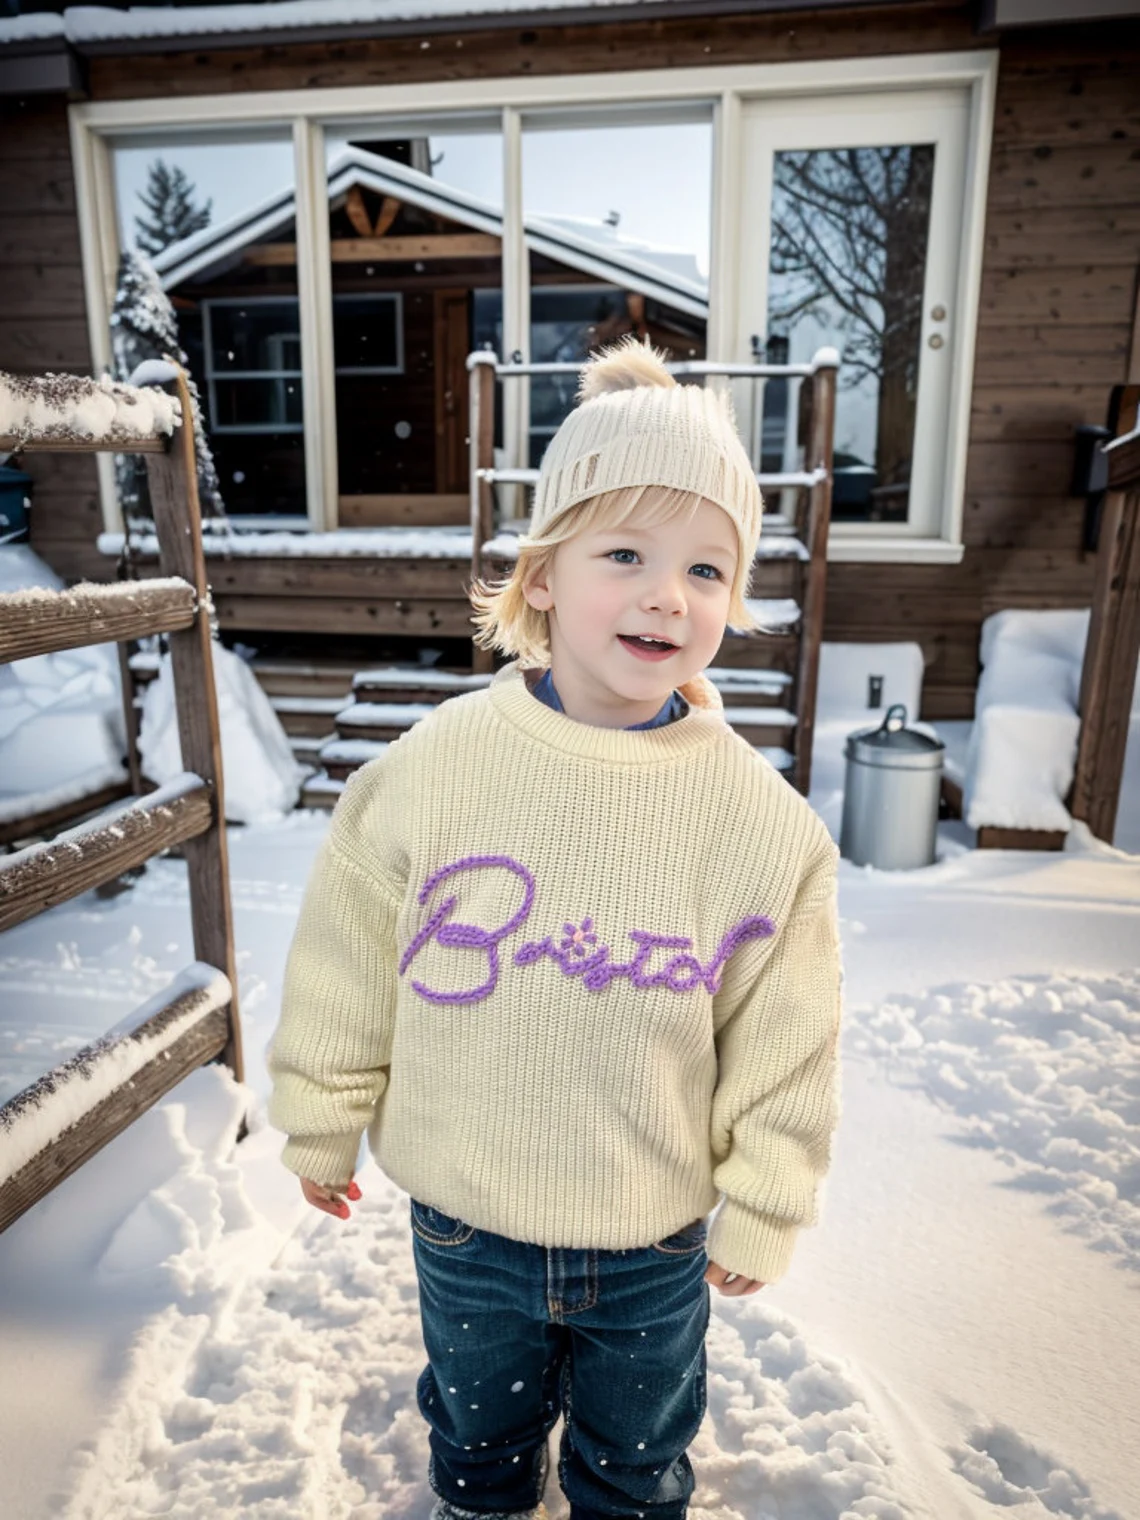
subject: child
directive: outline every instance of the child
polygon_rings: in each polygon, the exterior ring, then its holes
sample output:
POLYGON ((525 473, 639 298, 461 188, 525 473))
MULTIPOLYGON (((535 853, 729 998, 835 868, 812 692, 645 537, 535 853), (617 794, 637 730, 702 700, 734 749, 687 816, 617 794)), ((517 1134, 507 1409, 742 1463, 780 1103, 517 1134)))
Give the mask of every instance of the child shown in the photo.
POLYGON ((288 962, 281 1022, 271 1050, 271 1122, 289 1136, 282 1157, 315 1207, 346 1218, 362 1132, 382 1170, 408 1193, 427 1362, 416 1391, 429 1434, 433 1520, 542 1515, 549 1430, 565 1414, 558 1474, 575 1520, 682 1520, 695 1485, 687 1450, 705 1415, 709 1282, 730 1297, 753 1292, 787 1271, 799 1229, 814 1223, 838 1113, 836 1045, 842 1004, 834 842, 808 803, 725 721, 717 689, 702 673, 732 626, 756 627, 743 603, 760 532, 761 494, 727 406, 715 392, 675 383, 652 350, 628 339, 587 365, 578 405, 549 444, 514 574, 491 590, 476 582, 478 642, 514 655, 486 687, 445 701, 348 782, 309 882, 288 962))

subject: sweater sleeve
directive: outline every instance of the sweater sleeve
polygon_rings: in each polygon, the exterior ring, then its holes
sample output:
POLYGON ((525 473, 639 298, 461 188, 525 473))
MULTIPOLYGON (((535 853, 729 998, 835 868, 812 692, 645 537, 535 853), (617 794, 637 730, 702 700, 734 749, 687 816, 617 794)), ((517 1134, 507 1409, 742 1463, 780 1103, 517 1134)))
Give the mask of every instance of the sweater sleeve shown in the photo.
POLYGON ((730 960, 713 1008, 719 1074, 711 1108, 712 1179, 724 1198, 709 1231, 708 1257, 726 1270, 767 1283, 782 1277, 790 1263, 799 1229, 817 1223, 817 1189, 831 1162, 831 1138, 839 1117, 838 1042, 842 1003, 842 970, 838 926, 837 881, 838 850, 829 836, 804 873, 786 922, 771 941, 754 941, 730 960))
POLYGON ((361 1139, 387 1087, 392 1048, 397 980, 396 923, 402 900, 392 886, 364 867, 341 839, 336 818, 310 874, 285 970, 281 1018, 266 1058, 272 1083, 268 1109, 269 1122, 288 1136, 281 1160, 290 1171, 324 1185, 346 1185, 354 1171, 361 1139))

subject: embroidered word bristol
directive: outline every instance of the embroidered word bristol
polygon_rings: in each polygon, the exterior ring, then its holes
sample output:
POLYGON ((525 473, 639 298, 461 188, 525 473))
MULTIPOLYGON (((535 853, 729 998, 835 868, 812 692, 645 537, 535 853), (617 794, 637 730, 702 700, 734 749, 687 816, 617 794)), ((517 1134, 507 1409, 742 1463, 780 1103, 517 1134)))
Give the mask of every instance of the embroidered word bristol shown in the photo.
MULTIPOLYGON (((690 950, 692 942, 688 937, 660 935, 636 929, 627 934, 639 947, 632 960, 622 963, 610 960, 610 947, 603 945, 591 952, 586 949, 598 942, 589 916, 578 927, 566 922, 561 942, 556 945, 552 936, 522 944, 514 953, 514 964, 526 965, 548 955, 566 976, 580 976, 585 987, 601 991, 613 978, 626 975, 635 987, 646 988, 662 985, 681 993, 703 984, 712 994, 719 990, 721 968, 740 943, 774 934, 774 922, 765 916, 745 916, 725 934, 712 960, 706 968, 693 954, 676 954, 657 972, 647 970, 647 961, 656 947, 690 950)), ((457 873, 499 866, 514 872, 524 883, 522 906, 508 921, 494 930, 457 922, 446 922, 458 903, 456 895, 442 901, 406 948, 399 962, 401 977, 420 949, 434 936, 441 945, 468 948, 486 953, 489 976, 481 985, 463 991, 441 992, 412 979, 411 986, 425 999, 443 1003, 466 1003, 481 1000, 494 992, 500 973, 499 943, 521 925, 530 913, 535 893, 535 878, 522 863, 507 855, 472 855, 449 863, 432 874, 420 889, 416 899, 424 905, 438 884, 457 873)))

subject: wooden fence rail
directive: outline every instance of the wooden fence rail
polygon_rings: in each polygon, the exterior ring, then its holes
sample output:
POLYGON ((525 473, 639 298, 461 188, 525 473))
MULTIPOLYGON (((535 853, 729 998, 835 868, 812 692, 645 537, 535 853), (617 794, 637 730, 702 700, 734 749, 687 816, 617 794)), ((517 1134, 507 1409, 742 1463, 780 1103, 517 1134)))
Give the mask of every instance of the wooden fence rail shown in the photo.
POLYGON ((199 777, 187 774, 140 798, 104 812, 45 843, 32 845, 0 860, 0 930, 7 929, 121 875, 165 849, 205 833, 214 823, 213 793, 199 777))
MULTIPOLYGON (((189 397, 183 372, 171 366, 183 421, 171 437, 104 437, 83 443, 57 434, 30 436, 26 428, 11 443, 30 450, 111 448, 145 454, 163 576, 155 581, 0 594, 0 661, 160 632, 168 633, 184 773, 156 791, 100 814, 58 837, 0 860, 0 929, 12 927, 133 867, 174 844, 181 844, 187 865, 195 960, 169 989, 115 1029, 0 1106, 0 1231, 6 1228, 195 1068, 221 1057, 239 1081, 243 1078, 225 823, 220 734, 213 671, 209 586, 206 580, 189 397)), ((116 388, 128 407, 154 401, 155 393, 116 388)), ((61 377, 44 377, 42 381, 20 380, 21 394, 40 383, 48 396, 61 377)), ((174 404, 158 394, 158 414, 174 404)))
POLYGON ((62 592, 35 588, 6 597, 0 632, 0 663, 82 646, 136 638, 194 626, 197 600, 194 587, 179 577, 146 581, 131 581, 108 584, 82 583, 62 592))
POLYGON ((173 985, 104 1037, 88 1046, 0 1108, 0 1233, 199 1066, 220 1056, 228 1043, 232 989, 229 980, 214 968, 196 963, 184 971, 173 985), (49 1144, 41 1143, 45 1128, 56 1135, 49 1144))

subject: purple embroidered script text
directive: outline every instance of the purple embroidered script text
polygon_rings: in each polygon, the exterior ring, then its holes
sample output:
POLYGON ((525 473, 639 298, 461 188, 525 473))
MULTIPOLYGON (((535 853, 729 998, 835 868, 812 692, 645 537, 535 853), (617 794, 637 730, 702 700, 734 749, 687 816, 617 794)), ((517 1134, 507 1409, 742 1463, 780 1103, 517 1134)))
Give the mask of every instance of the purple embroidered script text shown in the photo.
MULTIPOLYGON (((611 961, 609 946, 587 949, 597 943, 592 917, 584 918, 580 927, 566 922, 560 943, 552 935, 522 944, 514 953, 513 963, 526 966, 548 955, 566 976, 579 976, 589 990, 603 990, 615 977, 627 977, 635 988, 662 986, 681 993, 703 985, 712 994, 719 990, 723 965, 742 942, 774 934, 774 923, 766 916, 747 916, 727 931, 707 967, 692 953, 675 954, 660 970, 650 971, 647 964, 655 948, 691 951, 692 942, 688 937, 655 934, 638 928, 627 932, 638 948, 629 962, 611 961)), ((449 863, 430 875, 416 897, 423 905, 442 881, 462 872, 500 866, 516 874, 524 886, 521 906, 504 924, 492 929, 447 920, 459 902, 455 895, 447 896, 433 911, 401 956, 398 974, 402 975, 421 948, 433 937, 442 945, 469 948, 486 954, 488 976, 479 986, 456 992, 436 991, 413 979, 411 985, 423 998, 440 1003, 471 1003, 489 996, 497 985, 500 972, 499 943, 523 924, 530 912, 535 897, 535 879, 523 864, 508 855, 472 855, 449 863)))

